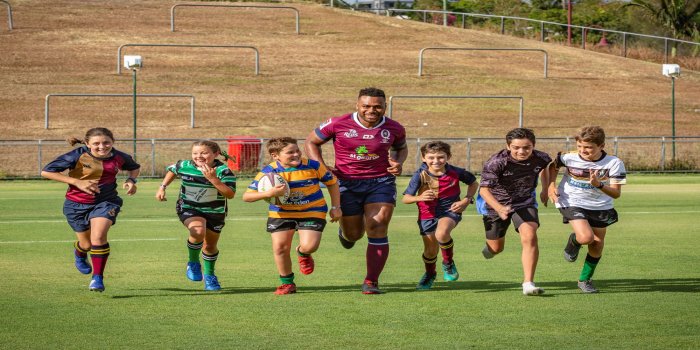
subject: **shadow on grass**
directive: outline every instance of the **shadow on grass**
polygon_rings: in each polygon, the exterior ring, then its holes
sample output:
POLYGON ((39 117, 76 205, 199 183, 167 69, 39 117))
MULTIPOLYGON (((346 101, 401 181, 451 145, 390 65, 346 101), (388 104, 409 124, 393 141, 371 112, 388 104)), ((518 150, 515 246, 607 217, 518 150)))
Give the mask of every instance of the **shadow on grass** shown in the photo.
MULTIPOLYGON (((651 292, 700 293, 700 278, 679 279, 629 279, 607 280, 595 280, 596 287, 600 289, 601 293, 630 293, 651 292)), ((420 291, 415 289, 415 283, 394 283, 380 284, 380 288, 389 293, 418 293, 463 290, 467 292, 477 293, 520 292, 521 288, 519 283, 502 281, 457 281, 453 282, 436 282, 431 291, 420 291)), ((141 294, 114 295, 114 299, 142 298, 147 297, 198 296, 211 296, 227 294, 273 293, 275 286, 268 287, 226 287, 217 292, 205 291, 200 289, 182 288, 132 289, 145 293, 141 294)), ((544 297, 551 297, 560 294, 579 294, 576 282, 564 281, 566 282, 539 282, 538 285, 546 290, 544 297)), ((361 287, 358 283, 351 285, 323 286, 298 286, 300 294, 317 292, 332 293, 360 292, 361 287)))

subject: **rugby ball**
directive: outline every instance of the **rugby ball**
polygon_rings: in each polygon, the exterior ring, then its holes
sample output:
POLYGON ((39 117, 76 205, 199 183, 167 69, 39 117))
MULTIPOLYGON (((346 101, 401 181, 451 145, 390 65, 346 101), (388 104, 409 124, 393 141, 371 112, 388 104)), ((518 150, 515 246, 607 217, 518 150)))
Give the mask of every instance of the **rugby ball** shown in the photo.
POLYGON ((265 198, 265 201, 277 205, 286 204, 289 198, 290 194, 290 189, 288 184, 283 177, 276 173, 272 172, 266 174, 258 180, 258 184, 257 186, 258 192, 264 192, 269 190, 273 188, 278 185, 285 185, 286 191, 283 196, 270 198, 265 198), (274 199, 274 202, 271 200, 274 199))

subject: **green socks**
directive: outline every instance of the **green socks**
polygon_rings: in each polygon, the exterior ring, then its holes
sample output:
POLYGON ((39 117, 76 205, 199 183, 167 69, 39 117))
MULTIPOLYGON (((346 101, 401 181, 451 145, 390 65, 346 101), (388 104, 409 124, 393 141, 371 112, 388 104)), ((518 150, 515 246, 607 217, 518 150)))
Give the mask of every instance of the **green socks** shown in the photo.
POLYGON ((285 276, 280 275, 279 277, 282 284, 294 284, 294 273, 290 273, 292 274, 285 276))
POLYGON ((188 256, 189 262, 194 262, 199 263, 200 261, 199 257, 200 255, 203 244, 203 242, 195 243, 191 243, 188 239, 187 243, 188 251, 188 256))
POLYGON ((581 273, 579 279, 579 281, 586 281, 591 279, 593 275, 598 263, 601 258, 602 257, 595 258, 587 254, 581 273))
POLYGON ((218 252, 213 255, 207 255, 206 253, 202 252, 203 265, 203 274, 206 275, 214 275, 215 267, 216 260, 218 259, 219 252, 218 252))

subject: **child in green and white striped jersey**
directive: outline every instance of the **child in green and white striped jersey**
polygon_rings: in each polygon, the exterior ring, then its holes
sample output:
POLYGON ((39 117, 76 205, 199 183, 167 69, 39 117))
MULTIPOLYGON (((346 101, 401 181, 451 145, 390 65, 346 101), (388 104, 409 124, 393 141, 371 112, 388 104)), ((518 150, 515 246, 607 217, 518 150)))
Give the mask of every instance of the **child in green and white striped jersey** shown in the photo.
POLYGON ((180 160, 167 167, 167 172, 156 194, 156 199, 160 201, 166 201, 166 187, 178 176, 181 180, 180 192, 176 205, 176 211, 181 221, 189 229, 189 237, 187 243, 189 254, 186 275, 192 281, 205 281, 204 290, 220 290, 221 288, 215 273, 215 265, 219 252, 217 245, 225 220, 227 212, 227 200, 234 197, 236 189, 236 177, 223 161, 216 159, 220 155, 228 160, 228 155, 220 149, 219 145, 212 141, 202 140, 194 143, 192 147, 192 160, 180 160), (199 258, 200 252, 203 260, 204 274, 199 258))

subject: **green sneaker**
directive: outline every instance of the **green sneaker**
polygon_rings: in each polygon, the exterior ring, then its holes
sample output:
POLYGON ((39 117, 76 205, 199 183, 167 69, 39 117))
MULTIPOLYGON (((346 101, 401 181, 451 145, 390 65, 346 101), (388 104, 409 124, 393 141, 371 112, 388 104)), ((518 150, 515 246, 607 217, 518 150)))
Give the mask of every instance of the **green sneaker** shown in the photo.
POLYGON ((459 273, 454 262, 450 262, 452 263, 446 263, 448 264, 443 263, 442 266, 444 273, 443 277, 445 281, 455 281, 459 279, 459 273))
POLYGON ((427 290, 431 289, 436 278, 436 274, 429 274, 426 272, 421 278, 416 287, 417 290, 427 290))

